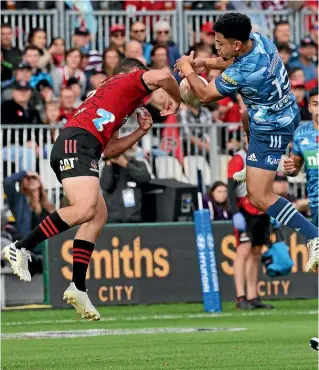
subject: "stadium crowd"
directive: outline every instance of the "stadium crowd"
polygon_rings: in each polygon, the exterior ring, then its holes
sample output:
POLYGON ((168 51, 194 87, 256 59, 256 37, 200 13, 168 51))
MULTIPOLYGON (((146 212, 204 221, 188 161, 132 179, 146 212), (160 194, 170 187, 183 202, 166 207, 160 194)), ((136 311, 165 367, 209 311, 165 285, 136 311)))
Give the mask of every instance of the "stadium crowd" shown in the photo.
MULTIPOLYGON (((154 37, 150 42, 146 42, 146 25, 141 21, 130 23, 129 38, 124 24, 113 24, 109 30, 110 38, 109 43, 101 55, 96 49, 89 29, 84 25, 77 27, 72 37, 73 47, 67 50, 63 37, 55 37, 48 45, 46 29, 37 27, 29 32, 24 49, 13 47, 12 40, 17 31, 7 23, 1 24, 1 97, 2 123, 12 125, 32 124, 36 128, 38 124, 57 125, 64 125, 90 93, 107 77, 111 76, 114 69, 121 59, 125 57, 137 58, 150 68, 173 70, 174 63, 180 56, 178 44, 172 38, 172 27, 167 21, 160 20, 152 25, 154 37)), ((159 113, 163 107, 165 97, 161 91, 155 91, 144 103, 156 123, 172 123, 180 122, 183 128, 181 133, 175 134, 175 139, 181 138, 180 145, 184 154, 208 155, 211 146, 208 133, 202 125, 208 122, 217 123, 240 123, 243 106, 241 99, 235 95, 224 99, 207 107, 193 108, 182 104, 176 117, 169 117, 165 120, 159 113)), ((301 40, 298 45, 292 41, 292 30, 289 22, 282 20, 275 24, 273 36, 279 52, 288 70, 292 89, 300 108, 302 120, 310 119, 307 107, 307 94, 310 89, 318 84, 318 22, 311 24, 308 35, 301 40)), ((19 204, 9 202, 14 214, 29 206, 31 215, 27 222, 29 226, 43 217, 51 206, 46 198, 41 181, 36 174, 30 174, 32 158, 21 162, 19 167, 21 171, 7 179, 8 198, 12 194, 15 182, 19 181, 23 185, 19 199, 14 198, 19 204), (33 184, 37 189, 35 198, 28 200, 31 193, 25 184, 33 184)), ((144 166, 134 162, 135 152, 147 158, 151 149, 155 155, 171 154, 172 149, 158 143, 158 147, 145 149, 141 146, 127 156, 106 163, 101 182, 102 190, 111 197, 115 190, 116 184, 134 179, 138 182, 150 181, 151 175, 144 166), (106 182, 106 172, 116 174, 117 183, 106 182), (132 170, 125 180, 120 174, 123 168, 132 170)), ((259 16, 252 19, 254 30, 264 32, 265 19, 262 10, 277 10, 304 6, 316 11, 317 2, 309 1, 302 2, 282 0, 284 1, 192 1, 184 1, 184 9, 205 10, 233 10, 243 12, 248 9, 260 10, 259 16)), ((176 5, 175 1, 92 1, 93 10, 173 10, 176 5)), ((36 132, 34 142, 29 129, 26 138, 20 131, 17 140, 14 134, 9 144, 5 133, 3 139, 3 159, 8 160, 9 154, 7 148, 11 145, 10 153, 15 158, 22 156, 22 152, 32 148, 29 154, 39 156, 38 145, 39 138, 36 132)), ((192 45, 186 53, 195 50, 195 56, 204 58, 216 56, 213 26, 212 22, 204 22, 200 29, 200 41, 192 45)), ((227 186, 221 182, 214 183, 207 195, 206 203, 212 202, 216 218, 227 219, 231 217, 227 202, 227 186)), ((53 1, 29 2, 25 1, 1 1, 2 9, 16 10, 27 9, 53 9, 57 4, 53 1)), ((228 153, 235 153, 240 147, 239 135, 242 129, 233 125, 223 135, 221 148, 228 153)), ((216 78, 221 72, 214 70, 207 72, 197 72, 209 82, 216 78)), ((24 234, 25 225, 18 225, 20 235, 24 234)), ((129 221, 139 220, 135 213, 129 221)), ((116 214, 114 222, 124 218, 116 214)), ((162 139, 165 139, 165 130, 161 130, 162 139)), ((175 75, 179 82, 181 77, 175 75)))

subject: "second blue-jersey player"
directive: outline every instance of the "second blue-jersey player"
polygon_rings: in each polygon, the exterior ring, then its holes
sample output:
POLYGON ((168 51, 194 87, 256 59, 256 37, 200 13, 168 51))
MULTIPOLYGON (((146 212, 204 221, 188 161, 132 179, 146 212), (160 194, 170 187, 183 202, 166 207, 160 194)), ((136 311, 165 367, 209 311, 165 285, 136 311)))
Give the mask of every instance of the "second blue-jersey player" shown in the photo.
POLYGON ((238 13, 227 13, 218 19, 214 25, 215 37, 215 46, 221 58, 204 60, 199 63, 193 60, 193 54, 183 57, 177 61, 176 67, 187 79, 195 94, 203 104, 219 100, 236 92, 240 94, 247 107, 249 126, 249 143, 246 162, 246 176, 248 196, 254 206, 267 213, 281 223, 294 229, 306 237, 308 241, 308 248, 316 252, 316 263, 307 266, 309 270, 315 268, 318 263, 319 244, 318 229, 300 214, 290 202, 272 192, 272 186, 276 171, 282 155, 286 150, 288 143, 292 140, 293 134, 299 123, 298 107, 291 92, 286 70, 275 46, 271 40, 257 33, 251 33, 251 21, 246 15, 238 13), (206 86, 197 76, 193 67, 202 67, 224 69, 222 75, 206 86))

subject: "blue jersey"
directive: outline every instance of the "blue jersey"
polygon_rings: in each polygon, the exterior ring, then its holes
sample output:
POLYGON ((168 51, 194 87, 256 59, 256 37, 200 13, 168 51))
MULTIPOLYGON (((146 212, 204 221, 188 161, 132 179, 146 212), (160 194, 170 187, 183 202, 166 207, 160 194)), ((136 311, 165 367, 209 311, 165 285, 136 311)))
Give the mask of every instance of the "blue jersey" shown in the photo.
POLYGON ((318 180, 319 160, 318 141, 319 133, 314 127, 313 123, 311 121, 300 125, 296 130, 294 134, 292 153, 298 156, 303 158, 305 163, 305 168, 307 179, 307 189, 310 206, 313 209, 317 209, 319 200, 318 195, 318 180))
POLYGON ((234 63, 227 68, 216 80, 216 87, 219 93, 225 97, 237 92, 242 96, 244 102, 247 106, 249 115, 250 129, 254 131, 267 131, 278 130, 291 124, 298 114, 298 107, 294 97, 290 90, 290 85, 288 75, 285 67, 279 55, 277 48, 271 40, 257 33, 251 33, 250 38, 254 44, 252 49, 247 53, 239 57, 235 58, 234 63))

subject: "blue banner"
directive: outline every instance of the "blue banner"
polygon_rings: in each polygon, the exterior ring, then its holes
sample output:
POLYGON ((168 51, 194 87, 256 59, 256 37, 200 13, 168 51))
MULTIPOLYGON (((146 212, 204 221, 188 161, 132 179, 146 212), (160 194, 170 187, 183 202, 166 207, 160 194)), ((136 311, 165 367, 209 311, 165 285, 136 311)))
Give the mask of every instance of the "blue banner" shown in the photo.
POLYGON ((195 224, 196 242, 199 265, 203 300, 204 306, 204 311, 209 312, 221 312, 221 302, 220 298, 218 274, 215 255, 214 242, 212 231, 212 228, 209 211, 205 209, 206 210, 199 210, 194 212, 195 220, 195 224))

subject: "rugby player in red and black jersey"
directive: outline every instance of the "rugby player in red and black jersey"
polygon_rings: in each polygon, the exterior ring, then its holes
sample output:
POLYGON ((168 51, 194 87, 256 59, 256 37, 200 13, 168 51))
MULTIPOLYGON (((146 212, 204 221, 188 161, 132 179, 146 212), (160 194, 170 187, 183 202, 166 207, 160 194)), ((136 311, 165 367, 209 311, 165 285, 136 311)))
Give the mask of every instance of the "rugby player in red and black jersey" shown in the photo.
POLYGON ((21 240, 10 245, 6 257, 9 261, 14 272, 24 281, 30 281, 31 277, 28 268, 29 250, 45 240, 61 233, 77 225, 81 225, 76 234, 73 245, 73 275, 72 282, 64 293, 64 300, 73 305, 83 318, 91 320, 100 320, 100 315, 91 302, 86 292, 85 279, 88 265, 97 239, 107 219, 107 210, 103 197, 100 192, 98 163, 102 153, 109 158, 115 157, 123 153, 131 147, 147 133, 152 126, 152 117, 145 108, 141 108, 137 114, 137 119, 139 126, 136 131, 127 136, 119 138, 119 130, 125 123, 128 118, 141 104, 142 100, 155 90, 161 88, 168 93, 168 97, 165 108, 160 114, 164 116, 175 113, 180 105, 181 98, 177 82, 169 72, 158 70, 149 70, 138 60, 131 58, 126 58, 116 67, 112 76, 103 81, 99 87, 80 105, 73 117, 65 126, 55 143, 52 150, 50 160, 52 168, 62 185, 71 206, 59 210, 51 214, 37 227, 21 240))
POLYGON ((236 300, 236 309, 273 308, 273 306, 268 304, 263 303, 257 293, 257 287, 259 266, 261 257, 261 251, 262 245, 269 243, 269 216, 253 206, 250 202, 247 193, 246 183, 242 182, 236 182, 233 178, 234 174, 243 170, 245 166, 246 154, 246 148, 237 152, 230 160, 228 166, 228 195, 232 211, 234 228, 237 241, 236 256, 234 263, 234 276, 237 299, 236 300))

